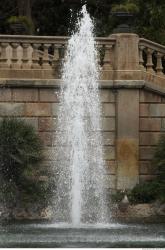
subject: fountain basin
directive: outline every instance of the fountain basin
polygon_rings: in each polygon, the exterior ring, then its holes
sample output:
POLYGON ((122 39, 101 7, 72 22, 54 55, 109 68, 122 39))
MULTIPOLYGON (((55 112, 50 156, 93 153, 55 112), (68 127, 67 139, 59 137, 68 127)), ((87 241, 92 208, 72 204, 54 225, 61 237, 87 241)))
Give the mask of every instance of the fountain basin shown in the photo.
POLYGON ((165 237, 164 224, 142 224, 136 223, 132 224, 115 223, 104 225, 105 224, 91 225, 83 225, 83 224, 79 227, 72 227, 68 224, 26 223, 10 223, 0 227, 0 247, 112 247, 123 247, 161 247, 161 248, 165 247, 165 237))

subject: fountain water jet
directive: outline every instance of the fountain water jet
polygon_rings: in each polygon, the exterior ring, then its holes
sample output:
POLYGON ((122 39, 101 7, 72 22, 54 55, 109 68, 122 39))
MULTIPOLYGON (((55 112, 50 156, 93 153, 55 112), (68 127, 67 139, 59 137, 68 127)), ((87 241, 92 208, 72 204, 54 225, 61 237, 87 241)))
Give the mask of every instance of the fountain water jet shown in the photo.
POLYGON ((83 6, 76 27, 76 31, 69 40, 64 62, 62 75, 63 85, 60 94, 60 105, 58 119, 58 126, 56 136, 57 153, 58 167, 57 195, 55 205, 55 216, 58 221, 71 223, 74 226, 79 226, 83 223, 87 224, 92 223, 105 223, 107 218, 107 213, 104 188, 105 164, 103 158, 103 151, 101 131, 101 126, 100 115, 101 117, 98 83, 99 77, 97 59, 97 52, 93 32, 94 26, 85 6, 83 6))

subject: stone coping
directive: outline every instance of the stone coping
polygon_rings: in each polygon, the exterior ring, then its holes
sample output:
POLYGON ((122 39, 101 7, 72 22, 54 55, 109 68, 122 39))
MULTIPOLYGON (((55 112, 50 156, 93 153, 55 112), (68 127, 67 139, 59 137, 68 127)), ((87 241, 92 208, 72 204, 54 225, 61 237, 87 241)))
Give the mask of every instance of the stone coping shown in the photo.
MULTIPOLYGON (((99 83, 100 88, 119 89, 145 89, 149 91, 157 93, 163 96, 165 96, 165 87, 163 86, 158 86, 157 84, 145 81, 146 80, 100 80, 99 83)), ((45 80, 35 79, 21 79, 23 80, 17 79, 12 79, 14 80, 8 79, 1 79, 0 82, 0 87, 7 87, 20 88, 20 87, 27 88, 31 87, 48 88, 60 88, 63 82, 61 79, 54 79, 56 80, 49 79, 45 80)))

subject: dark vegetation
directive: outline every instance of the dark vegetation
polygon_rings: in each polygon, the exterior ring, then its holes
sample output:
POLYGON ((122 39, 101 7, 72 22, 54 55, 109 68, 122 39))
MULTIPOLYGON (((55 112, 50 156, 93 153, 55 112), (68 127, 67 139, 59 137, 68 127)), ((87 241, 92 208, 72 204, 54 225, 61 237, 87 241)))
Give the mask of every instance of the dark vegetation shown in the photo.
POLYGON ((163 203, 164 201, 165 203, 165 136, 162 136, 159 141, 158 145, 157 145, 153 159, 153 167, 156 172, 157 172, 157 176, 154 180, 143 183, 141 183, 135 186, 131 191, 127 191, 125 192, 119 191, 112 197, 113 201, 120 202, 123 198, 125 193, 126 193, 128 197, 130 202, 135 203, 149 203, 158 200, 163 203))
POLYGON ((38 202, 42 204, 46 203, 49 198, 50 188, 51 190, 50 184, 39 179, 39 177, 42 164, 43 156, 43 149, 42 144, 37 134, 32 126, 25 123, 25 121, 12 118, 7 118, 0 121, 0 183, 0 203, 4 204, 8 207, 29 202, 38 202))
POLYGON ((119 18, 111 13, 118 10, 134 13, 135 17, 131 22, 134 27, 134 32, 138 33, 140 37, 144 37, 162 44, 165 44, 165 1, 163 0, 109 0, 49 0, 2 0, 0 12, 0 33, 7 34, 11 33, 9 25, 7 21, 11 16, 26 16, 33 21, 35 28, 34 34, 39 35, 69 35, 71 30, 73 30, 78 11, 84 3, 87 3, 87 8, 91 15, 95 19, 96 35, 99 36, 107 36, 113 32, 113 30, 120 22, 119 18))

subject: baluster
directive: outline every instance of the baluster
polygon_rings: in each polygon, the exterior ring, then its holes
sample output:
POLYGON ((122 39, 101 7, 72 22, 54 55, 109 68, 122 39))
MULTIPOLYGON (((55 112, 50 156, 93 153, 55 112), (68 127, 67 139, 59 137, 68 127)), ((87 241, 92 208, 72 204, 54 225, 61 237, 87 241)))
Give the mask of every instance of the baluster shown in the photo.
POLYGON ((1 43, 1 51, 0 64, 0 68, 8 68, 11 66, 6 62, 8 61, 7 54, 7 48, 9 45, 9 43, 1 43))
POLYGON ((11 62, 11 68, 18 69, 16 68, 20 68, 20 65, 18 63, 18 49, 17 51, 19 44, 20 43, 11 43, 12 51, 12 56, 11 60, 12 64, 11 62))
POLYGON ((149 48, 148 47, 146 51, 147 53, 147 61, 146 65, 147 71, 152 72, 150 73, 155 73, 153 69, 153 63, 152 58, 153 50, 149 48))
POLYGON ((28 49, 30 45, 31 44, 25 43, 23 43, 22 46, 23 50, 22 63, 22 68, 25 69, 29 69, 30 68, 29 59, 28 53, 28 49))
POLYGON ((163 75, 163 70, 162 72, 163 68, 162 63, 162 59, 163 55, 161 53, 157 52, 156 55, 157 60, 156 71, 158 75, 163 75))
POLYGON ((57 44, 55 44, 53 45, 54 49, 54 53, 52 63, 53 70, 54 69, 58 71, 59 65, 60 56, 59 53, 59 45, 57 44))
POLYGON ((42 61, 42 68, 45 69, 51 69, 50 63, 49 62, 49 58, 48 49, 50 46, 50 44, 44 44, 43 47, 44 47, 44 51, 42 61))
POLYGON ((97 57, 97 63, 98 63, 101 68, 103 64, 103 49, 104 49, 103 45, 101 45, 97 44, 97 52, 98 50, 97 57))
POLYGON ((33 51, 32 54, 32 63, 31 68, 36 69, 40 69, 41 67, 39 63, 39 54, 38 49, 40 45, 41 44, 34 44, 36 43, 32 44, 33 51))
POLYGON ((114 46, 110 45, 105 45, 104 49, 105 47, 105 53, 103 63, 103 70, 113 70, 112 63, 112 47, 114 46))
POLYGON ((144 70, 145 69, 144 64, 143 55, 143 51, 145 47, 143 46, 139 46, 139 66, 141 70, 144 70))

